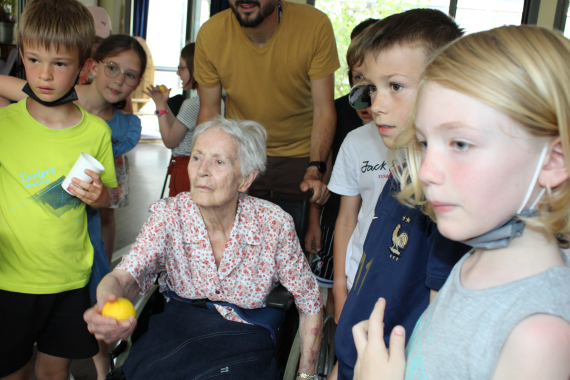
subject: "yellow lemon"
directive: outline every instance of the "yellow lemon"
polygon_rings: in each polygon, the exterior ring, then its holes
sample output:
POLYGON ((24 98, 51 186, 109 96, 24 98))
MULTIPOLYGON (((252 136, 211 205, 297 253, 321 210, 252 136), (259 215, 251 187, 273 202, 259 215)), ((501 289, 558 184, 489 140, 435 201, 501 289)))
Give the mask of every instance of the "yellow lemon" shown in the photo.
POLYGON ((166 86, 162 85, 160 85, 159 88, 164 94, 167 90, 166 86))
POLYGON ((124 298, 119 298, 114 302, 107 302, 104 306, 102 311, 102 315, 115 318, 119 321, 126 320, 130 316, 135 317, 136 313, 135 309, 132 303, 128 299, 124 298))

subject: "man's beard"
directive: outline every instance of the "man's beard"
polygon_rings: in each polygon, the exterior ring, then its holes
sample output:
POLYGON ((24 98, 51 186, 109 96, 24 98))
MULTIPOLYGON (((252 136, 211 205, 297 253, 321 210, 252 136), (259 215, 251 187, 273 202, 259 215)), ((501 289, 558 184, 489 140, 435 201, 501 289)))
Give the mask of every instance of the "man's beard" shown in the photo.
POLYGON ((238 21, 242 27, 252 28, 256 27, 266 18, 274 12, 276 6, 276 2, 271 1, 262 8, 258 1, 254 0, 237 0, 234 6, 230 2, 230 7, 233 11, 238 21), (259 9, 257 15, 254 17, 248 17, 244 18, 237 9, 240 4, 256 5, 259 9))

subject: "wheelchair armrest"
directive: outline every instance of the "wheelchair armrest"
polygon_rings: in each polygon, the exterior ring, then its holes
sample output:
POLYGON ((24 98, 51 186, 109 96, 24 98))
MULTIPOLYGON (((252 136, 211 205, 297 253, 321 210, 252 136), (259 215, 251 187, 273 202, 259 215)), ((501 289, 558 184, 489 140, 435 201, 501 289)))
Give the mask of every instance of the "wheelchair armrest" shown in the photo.
POLYGON ((293 304, 294 300, 293 296, 283 285, 279 284, 267 297, 266 302, 266 306, 269 306, 285 310, 289 310, 293 304))
POLYGON ((118 357, 126 350, 127 346, 127 342, 123 339, 115 348, 108 353, 108 355, 110 362, 111 370, 114 370, 115 366, 114 365, 114 360, 118 357))

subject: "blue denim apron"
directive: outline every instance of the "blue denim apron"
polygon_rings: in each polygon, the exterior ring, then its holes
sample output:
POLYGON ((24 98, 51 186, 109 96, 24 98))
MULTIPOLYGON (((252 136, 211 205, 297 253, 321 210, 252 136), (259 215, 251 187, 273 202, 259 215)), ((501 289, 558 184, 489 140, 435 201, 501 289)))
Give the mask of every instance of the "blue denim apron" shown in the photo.
POLYGON ((173 298, 166 304, 164 312, 151 317, 148 329, 133 346, 123 369, 127 380, 144 379, 197 379, 204 379, 221 376, 225 379, 241 379, 258 377, 265 379, 277 379, 278 375, 276 366, 274 342, 268 329, 260 326, 230 321, 223 318, 215 309, 198 307, 173 298))

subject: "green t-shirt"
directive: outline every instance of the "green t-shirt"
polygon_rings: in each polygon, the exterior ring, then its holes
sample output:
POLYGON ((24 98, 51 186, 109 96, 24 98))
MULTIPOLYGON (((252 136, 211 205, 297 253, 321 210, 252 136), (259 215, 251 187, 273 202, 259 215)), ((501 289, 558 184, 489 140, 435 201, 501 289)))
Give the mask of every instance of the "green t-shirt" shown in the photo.
POLYGON ((85 203, 64 191, 61 184, 82 151, 98 159, 106 169, 100 176, 106 187, 117 187, 111 143, 111 130, 103 120, 82 110, 82 120, 75 126, 64 129, 52 129, 44 126, 31 117, 26 107, 27 98, 18 103, 0 109, 0 289, 8 291, 33 294, 51 294, 81 288, 88 283, 93 261, 93 248, 88 236, 85 203))

